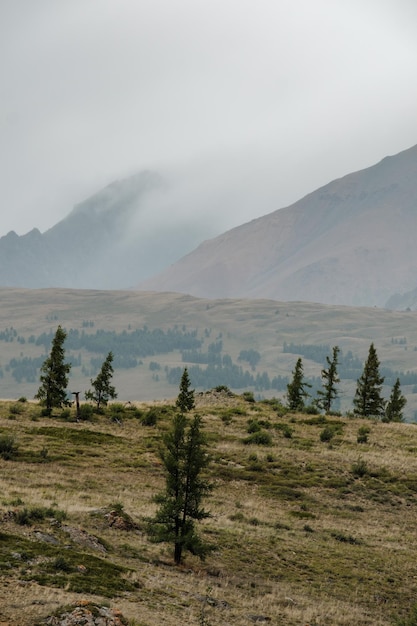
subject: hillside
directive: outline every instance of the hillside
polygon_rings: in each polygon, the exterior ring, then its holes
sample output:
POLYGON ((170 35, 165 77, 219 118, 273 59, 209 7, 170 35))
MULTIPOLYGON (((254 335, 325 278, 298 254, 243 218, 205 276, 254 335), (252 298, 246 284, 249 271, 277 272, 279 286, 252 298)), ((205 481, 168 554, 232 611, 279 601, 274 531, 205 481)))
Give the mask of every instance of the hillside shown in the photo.
POLYGON ((187 293, 198 297, 219 298, 267 298, 289 301, 307 301, 355 306, 384 306, 392 295, 416 289, 417 250, 414 242, 417 229, 417 145, 370 167, 336 180, 306 196, 294 204, 242 225, 203 243, 195 250, 158 275, 139 283, 139 289, 187 293))
POLYGON ((196 410, 202 417, 212 459, 208 476, 214 483, 213 495, 204 503, 213 515, 200 526, 204 538, 216 547, 203 563, 188 554, 182 567, 173 566, 171 546, 150 543, 145 535, 146 520, 154 511, 153 496, 163 488, 164 478, 158 454, 161 434, 170 427, 172 411, 169 404, 114 405, 106 415, 96 416, 92 422, 74 422, 74 412, 41 419, 37 404, 0 402, 0 448, 4 457, 5 441, 12 441, 15 450, 0 460, 2 483, 0 554, 0 616, 2 623, 23 626, 46 623, 46 617, 66 606, 92 603, 117 609, 132 626, 202 624, 240 626, 253 623, 335 626, 389 626, 408 616, 415 601, 416 539, 414 528, 417 487, 417 430, 414 425, 377 423, 372 421, 285 413, 277 403, 251 402, 224 392, 196 395, 196 410), (247 443, 249 423, 259 425, 270 438, 266 445, 247 443), (145 426, 150 407, 157 416, 156 426, 145 426), (358 443, 359 432, 365 433, 365 441, 358 443))
POLYGON ((398 373, 408 401, 405 413, 408 420, 416 419, 417 403, 417 312, 401 312, 370 308, 241 299, 217 300, 200 299, 178 294, 123 291, 50 290, 0 289, 0 398, 34 397, 39 385, 39 368, 49 350, 58 323, 68 331, 66 346, 67 357, 72 364, 69 391, 80 390, 83 395, 108 352, 113 349, 115 357, 115 384, 121 401, 173 398, 183 366, 188 365, 193 385, 199 390, 225 384, 238 393, 251 390, 259 397, 282 397, 297 358, 302 357, 306 375, 315 388, 332 347, 338 345, 344 354, 340 400, 340 411, 352 410, 352 399, 371 341, 375 344, 386 381, 383 394, 386 399, 398 373))

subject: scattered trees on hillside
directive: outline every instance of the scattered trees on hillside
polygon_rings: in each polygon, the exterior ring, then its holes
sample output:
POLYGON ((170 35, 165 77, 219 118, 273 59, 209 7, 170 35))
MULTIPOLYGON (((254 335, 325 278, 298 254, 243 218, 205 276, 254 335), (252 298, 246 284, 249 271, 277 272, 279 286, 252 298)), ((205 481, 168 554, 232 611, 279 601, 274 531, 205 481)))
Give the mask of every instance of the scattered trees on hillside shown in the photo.
POLYGON ((68 376, 71 368, 71 364, 65 362, 65 354, 64 343, 66 336, 65 330, 59 325, 53 338, 51 351, 49 356, 42 365, 40 379, 41 384, 35 397, 45 406, 45 412, 50 415, 53 408, 60 408, 68 403, 67 398, 67 394, 68 376))
POLYGON ((395 383, 392 389, 389 400, 386 406, 385 413, 384 421, 391 422, 391 421, 398 422, 404 422, 403 410, 407 402, 405 397, 401 391, 401 387, 399 378, 397 378, 395 383))
POLYGON ((365 363, 362 375, 358 380, 355 396, 353 401, 355 414, 361 417, 377 417, 382 418, 385 413, 385 402, 381 395, 382 387, 384 381, 384 377, 380 375, 379 368, 380 364, 374 344, 371 343, 367 359, 365 363))
POLYGON ((287 386, 287 405, 289 410, 294 411, 302 411, 305 406, 305 399, 310 395, 306 390, 307 387, 311 387, 311 385, 305 381, 302 359, 299 358, 293 371, 292 372, 292 379, 287 386))
POLYGON ((206 437, 202 429, 201 417, 196 414, 190 422, 187 415, 194 407, 194 392, 191 388, 187 370, 185 369, 181 378, 180 389, 176 404, 178 411, 174 417, 170 431, 163 438, 163 448, 160 454, 165 473, 165 490, 154 499, 160 506, 148 527, 148 534, 154 542, 168 542, 174 544, 174 563, 180 564, 185 549, 203 559, 210 548, 197 534, 195 522, 208 518, 209 514, 202 506, 202 501, 211 491, 212 485, 202 475, 209 462, 206 437))
POLYGON ((326 359, 328 367, 321 370, 323 389, 317 391, 318 396, 316 403, 318 407, 328 413, 331 409, 331 407, 338 395, 338 391, 336 385, 341 382, 337 372, 338 360, 338 355, 340 351, 339 346, 334 346, 333 351, 332 360, 326 355, 326 359))
POLYGON ((95 380, 91 379, 89 380, 94 390, 88 390, 85 394, 86 400, 90 400, 96 403, 97 410, 101 409, 102 405, 106 406, 109 400, 117 398, 117 394, 114 386, 111 385, 111 381, 114 371, 112 364, 113 360, 113 353, 110 351, 102 365, 100 371, 95 380))

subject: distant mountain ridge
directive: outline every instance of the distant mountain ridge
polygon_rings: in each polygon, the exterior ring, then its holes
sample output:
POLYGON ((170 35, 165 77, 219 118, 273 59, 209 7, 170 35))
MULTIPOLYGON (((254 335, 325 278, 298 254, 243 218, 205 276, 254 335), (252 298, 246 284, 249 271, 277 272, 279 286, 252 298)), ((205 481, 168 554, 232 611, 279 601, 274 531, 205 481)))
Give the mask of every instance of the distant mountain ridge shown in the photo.
POLYGON ((353 306, 385 306, 394 294, 409 292, 417 287, 417 145, 372 166, 338 179, 306 196, 291 206, 276 211, 235 228, 202 244, 195 250, 158 275, 139 283, 138 288, 159 291, 174 291, 187 293, 198 297, 221 298, 269 298, 288 301, 314 301, 326 304, 343 304, 353 306))
POLYGON ((123 180, 115 181, 83 202, 75 206, 69 215, 43 234, 36 228, 20 237, 13 230, 0 239, 0 286, 35 288, 56 287, 106 289, 129 288, 139 280, 160 270, 184 254, 204 238, 203 225, 199 234, 195 224, 184 234, 183 224, 180 219, 175 223, 164 224, 164 218, 158 214, 158 201, 166 191, 167 185, 160 175, 154 172, 144 171, 123 180))

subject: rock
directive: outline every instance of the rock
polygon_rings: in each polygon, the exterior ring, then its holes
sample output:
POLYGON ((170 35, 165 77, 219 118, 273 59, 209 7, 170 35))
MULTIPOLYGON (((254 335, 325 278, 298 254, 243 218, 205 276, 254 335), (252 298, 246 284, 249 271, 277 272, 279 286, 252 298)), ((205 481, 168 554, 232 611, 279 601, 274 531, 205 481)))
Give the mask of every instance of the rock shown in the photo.
POLYGON ((119 610, 106 607, 101 607, 91 603, 84 601, 74 608, 64 612, 59 615, 51 616, 44 619, 41 623, 45 626, 125 626, 127 622, 119 610))

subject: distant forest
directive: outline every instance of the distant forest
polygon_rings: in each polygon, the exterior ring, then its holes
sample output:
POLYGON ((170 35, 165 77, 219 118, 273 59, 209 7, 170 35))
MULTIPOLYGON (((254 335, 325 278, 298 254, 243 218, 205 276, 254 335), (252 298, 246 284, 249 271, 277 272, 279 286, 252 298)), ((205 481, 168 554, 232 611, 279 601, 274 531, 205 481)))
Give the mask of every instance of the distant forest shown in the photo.
MULTIPOLYGON (((241 350, 236 363, 225 350, 221 334, 213 341, 209 342, 211 331, 205 328, 200 334, 197 329, 190 330, 176 325, 166 330, 159 328, 150 330, 146 325, 139 329, 130 329, 119 332, 100 329, 93 331, 94 323, 86 320, 82 330, 68 329, 65 344, 67 360, 74 367, 81 367, 84 376, 95 376, 106 354, 111 351, 114 356, 114 369, 134 368, 143 364, 142 359, 179 351, 182 363, 187 366, 193 386, 208 389, 222 384, 234 389, 254 388, 258 392, 270 390, 285 391, 289 380, 288 376, 270 376, 267 372, 255 370, 261 360, 261 354, 253 349, 241 350), (81 350, 90 354, 82 356, 81 350)), ((13 357, 0 370, 0 378, 4 376, 4 371, 9 372, 17 383, 38 381, 40 368, 48 354, 55 331, 25 337, 19 334, 15 328, 11 327, 0 332, 0 342, 16 342, 19 346, 20 356, 13 357), (21 350, 26 343, 43 348, 42 354, 34 357, 24 356, 21 350)), ((326 367, 326 357, 331 355, 332 349, 330 345, 283 343, 283 352, 293 354, 318 363, 322 367, 326 367)), ((338 359, 338 372, 341 379, 356 380, 362 375, 363 362, 349 350, 346 354, 340 351, 338 359)), ((148 363, 154 380, 158 380, 162 374, 171 385, 178 385, 183 367, 163 367, 156 359, 148 363)), ((403 385, 414 385, 417 390, 417 373, 395 371, 381 365, 380 371, 387 385, 393 385, 398 377, 403 385)), ((320 377, 306 379, 312 386, 312 393, 322 385, 320 377)))

